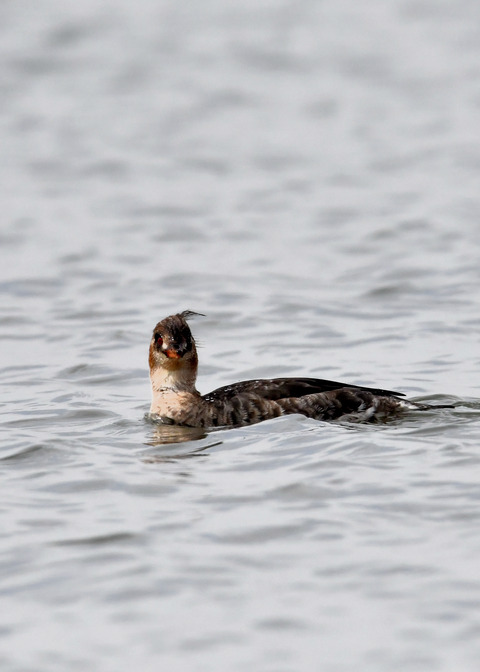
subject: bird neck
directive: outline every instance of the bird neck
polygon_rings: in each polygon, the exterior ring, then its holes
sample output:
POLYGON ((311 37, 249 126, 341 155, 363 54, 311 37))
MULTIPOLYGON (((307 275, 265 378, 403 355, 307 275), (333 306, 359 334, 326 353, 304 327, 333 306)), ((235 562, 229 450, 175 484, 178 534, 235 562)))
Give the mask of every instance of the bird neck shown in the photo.
POLYGON ((161 392, 162 390, 187 391, 196 393, 195 385, 197 372, 197 361, 181 362, 179 366, 178 361, 174 361, 169 367, 161 366, 154 367, 150 369, 150 376, 153 392, 161 392))

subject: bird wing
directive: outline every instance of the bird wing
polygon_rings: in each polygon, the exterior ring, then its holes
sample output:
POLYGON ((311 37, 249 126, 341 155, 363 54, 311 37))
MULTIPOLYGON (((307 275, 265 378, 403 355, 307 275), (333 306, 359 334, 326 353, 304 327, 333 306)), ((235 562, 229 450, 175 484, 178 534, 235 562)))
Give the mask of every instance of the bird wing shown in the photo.
POLYGON ((275 379, 264 379, 243 381, 218 388, 203 396, 205 400, 210 401, 231 399, 239 394, 252 393, 261 398, 272 400, 276 400, 288 398, 296 398, 311 394, 330 391, 345 388, 351 388, 366 391, 377 395, 399 397, 406 396, 402 393, 378 388, 373 388, 314 378, 277 378, 275 379))

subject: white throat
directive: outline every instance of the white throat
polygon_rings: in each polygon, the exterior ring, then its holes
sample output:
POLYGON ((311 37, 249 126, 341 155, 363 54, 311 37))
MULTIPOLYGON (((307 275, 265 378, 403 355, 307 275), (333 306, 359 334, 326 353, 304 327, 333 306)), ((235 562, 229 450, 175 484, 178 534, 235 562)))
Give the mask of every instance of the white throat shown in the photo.
POLYGON ((186 367, 180 367, 174 370, 168 370, 162 367, 157 367, 150 372, 150 376, 153 392, 160 392, 164 390, 177 391, 187 391, 196 392, 195 387, 195 380, 196 376, 194 371, 190 370, 186 367))

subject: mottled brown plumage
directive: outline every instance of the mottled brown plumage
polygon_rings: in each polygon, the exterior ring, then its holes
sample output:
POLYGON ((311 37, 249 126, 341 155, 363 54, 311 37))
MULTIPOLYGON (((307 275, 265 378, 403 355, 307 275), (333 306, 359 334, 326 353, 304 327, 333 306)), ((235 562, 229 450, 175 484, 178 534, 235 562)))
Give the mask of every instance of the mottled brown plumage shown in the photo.
POLYGON ((152 401, 150 413, 159 416, 165 422, 195 427, 243 426, 287 414, 297 413, 320 420, 349 419, 359 421, 371 421, 394 416, 409 408, 423 410, 432 407, 402 399, 403 394, 383 389, 348 385, 339 382, 310 378, 282 378, 245 381, 222 387, 202 396, 195 388, 198 360, 195 343, 186 319, 195 314, 189 310, 166 318, 157 324, 153 332, 149 353, 150 376, 152 385, 152 401))

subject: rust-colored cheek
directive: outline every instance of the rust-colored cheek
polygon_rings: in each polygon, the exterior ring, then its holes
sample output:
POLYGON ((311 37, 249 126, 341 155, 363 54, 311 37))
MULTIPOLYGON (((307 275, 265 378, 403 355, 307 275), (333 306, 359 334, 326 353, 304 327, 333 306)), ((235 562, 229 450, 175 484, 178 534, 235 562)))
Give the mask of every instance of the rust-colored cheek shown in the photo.
POLYGON ((165 352, 166 356, 171 359, 179 359, 180 357, 180 356, 175 350, 171 349, 166 349, 165 352))

